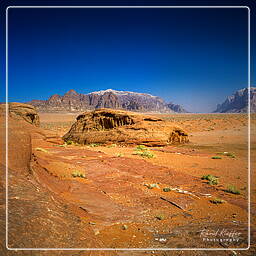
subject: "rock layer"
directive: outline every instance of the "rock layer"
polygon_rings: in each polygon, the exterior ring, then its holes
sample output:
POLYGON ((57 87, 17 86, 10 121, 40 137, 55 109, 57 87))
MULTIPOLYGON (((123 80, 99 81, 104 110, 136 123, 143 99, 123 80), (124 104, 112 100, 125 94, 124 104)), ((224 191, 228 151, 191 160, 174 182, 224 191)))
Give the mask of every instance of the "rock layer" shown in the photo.
POLYGON ((143 115, 141 114, 119 110, 103 109, 93 111, 84 113, 78 116, 76 121, 72 126, 68 133, 63 136, 64 141, 72 141, 80 144, 101 143, 114 143, 137 144, 142 144, 150 146, 160 146, 165 145, 168 143, 184 143, 188 142, 188 134, 171 122, 165 121, 156 117, 143 115))
MULTIPOLYGON (((80 218, 76 215, 76 211, 72 210, 74 206, 64 200, 58 195, 49 190, 45 185, 40 183, 38 177, 31 168, 31 164, 34 160, 34 156, 32 152, 32 144, 36 141, 40 141, 44 143, 46 136, 41 129, 30 124, 22 118, 17 119, 15 113, 15 117, 9 117, 8 124, 8 204, 8 244, 9 248, 61 248, 104 247, 101 241, 95 237, 93 230, 87 223, 81 222, 80 218)), ((6 236, 5 231, 5 185, 6 161, 5 156, 6 152, 5 137, 5 125, 4 112, 0 111, 0 169, 1 173, 0 186, 0 255, 71 255, 64 253, 59 254, 57 251, 52 251, 48 254, 42 253, 14 253, 14 250, 7 250, 5 247, 5 240, 6 236)), ((96 255, 109 255, 103 252, 96 255)), ((86 252, 80 255, 89 255, 86 252)), ((0 110, 5 109, 2 105, 0 110)))
MULTIPOLYGON (((40 122, 38 114, 34 106, 26 104, 13 102, 14 103, 8 103, 8 106, 9 116, 15 119, 22 119, 29 123, 38 127, 40 124, 40 122)), ((1 114, 4 114, 6 109, 6 104, 1 104, 0 109, 1 114)))

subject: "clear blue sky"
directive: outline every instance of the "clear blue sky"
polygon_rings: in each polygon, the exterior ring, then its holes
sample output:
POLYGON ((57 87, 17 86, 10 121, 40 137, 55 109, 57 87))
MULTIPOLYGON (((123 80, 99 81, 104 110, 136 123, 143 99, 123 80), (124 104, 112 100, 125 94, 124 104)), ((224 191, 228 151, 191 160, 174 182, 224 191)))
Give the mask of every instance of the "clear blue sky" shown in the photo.
POLYGON ((63 94, 70 89, 83 93, 110 88, 118 90, 125 90, 148 93, 162 97, 166 101, 180 104, 190 111, 195 112, 207 112, 212 111, 216 108, 216 104, 221 102, 234 91, 247 86, 247 9, 9 9, 9 101, 25 102, 34 99, 46 99, 53 94, 63 94))

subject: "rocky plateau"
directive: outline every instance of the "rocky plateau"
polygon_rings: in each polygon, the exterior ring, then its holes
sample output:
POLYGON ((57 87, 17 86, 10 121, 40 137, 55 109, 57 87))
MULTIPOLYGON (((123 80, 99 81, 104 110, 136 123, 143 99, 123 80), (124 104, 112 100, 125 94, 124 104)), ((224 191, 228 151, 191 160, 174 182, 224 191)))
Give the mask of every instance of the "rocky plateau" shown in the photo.
POLYGON ((184 108, 179 105, 171 103, 169 104, 165 103, 163 99, 159 97, 144 93, 140 93, 125 91, 120 91, 109 89, 106 90, 93 92, 88 94, 77 93, 75 90, 70 90, 62 96, 57 94, 53 95, 47 100, 33 100, 26 103, 34 106, 38 111, 43 112, 79 112, 97 109, 100 108, 104 108, 121 109, 130 111, 143 112, 169 113, 178 112, 187 112, 184 108))

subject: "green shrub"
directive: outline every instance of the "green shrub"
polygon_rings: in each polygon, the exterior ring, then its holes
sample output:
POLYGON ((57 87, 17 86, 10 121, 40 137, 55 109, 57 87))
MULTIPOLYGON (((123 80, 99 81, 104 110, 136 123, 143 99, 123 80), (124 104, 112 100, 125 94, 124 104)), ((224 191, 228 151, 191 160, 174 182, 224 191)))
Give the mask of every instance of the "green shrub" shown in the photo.
POLYGON ((218 155, 222 155, 227 156, 231 158, 235 158, 235 155, 233 153, 229 152, 217 152, 218 155))
POLYGON ((134 154, 139 155, 142 157, 150 158, 154 158, 156 156, 154 154, 148 151, 138 151, 134 154))
POLYGON ((147 147, 143 145, 138 145, 135 149, 135 153, 133 154, 140 155, 142 157, 150 158, 154 158, 156 156, 152 153, 151 153, 147 147))
POLYGON ((148 189, 159 188, 158 184, 154 183, 152 184, 144 184, 144 187, 145 185, 148 189))
POLYGON ((164 190, 162 191, 166 192, 170 192, 172 190, 168 187, 162 189, 164 190))
POLYGON ((206 174, 208 175, 204 175, 200 178, 203 180, 211 180, 218 177, 215 176, 210 174, 206 174))
POLYGON ((73 143, 73 141, 69 140, 64 143, 67 145, 72 145, 73 143))
POLYGON ((211 199, 210 202, 214 204, 221 204, 226 202, 227 201, 217 198, 213 199, 211 199))
POLYGON ((207 182, 209 183, 207 184, 212 185, 217 185, 219 183, 218 179, 214 179, 207 182))
POLYGON ((85 174, 78 171, 74 171, 73 173, 72 171, 72 177, 75 177, 86 178, 86 175, 85 174))
POLYGON ((219 156, 214 156, 212 157, 210 158, 212 159, 223 159, 219 156))
POLYGON ((144 145, 138 145, 136 148, 136 150, 140 150, 143 151, 147 150, 147 147, 144 145))
POLYGON ((65 147, 67 145, 63 144, 61 145, 55 145, 58 147, 65 147))
POLYGON ((159 214, 154 217, 159 220, 164 220, 165 218, 166 217, 162 214, 159 214))
POLYGON ((37 146, 36 150, 39 151, 46 153, 48 153, 48 150, 38 147, 37 146))
POLYGON ((109 148, 117 147, 117 145, 116 144, 112 144, 107 146, 109 148))
POLYGON ((204 180, 208 180, 208 184, 213 185, 217 185, 219 182, 217 177, 213 175, 210 174, 202 176, 202 178, 200 179, 204 180))
POLYGON ((128 228, 128 226, 126 225, 122 225, 122 229, 125 230, 129 229, 128 228))
POLYGON ((88 145, 90 146, 88 147, 97 147, 102 145, 99 143, 92 143, 88 145))
POLYGON ((234 185, 229 185, 225 191, 226 192, 234 194, 238 194, 236 195, 240 194, 240 192, 234 185))
POLYGON ((224 152, 225 155, 231 158, 235 158, 235 155, 233 153, 227 152, 228 153, 224 152))

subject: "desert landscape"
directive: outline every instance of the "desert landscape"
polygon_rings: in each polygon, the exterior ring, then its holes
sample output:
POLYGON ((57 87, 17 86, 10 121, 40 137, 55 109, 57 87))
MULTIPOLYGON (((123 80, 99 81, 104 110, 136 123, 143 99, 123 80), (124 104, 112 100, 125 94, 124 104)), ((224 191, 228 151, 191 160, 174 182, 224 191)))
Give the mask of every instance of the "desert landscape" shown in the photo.
POLYGON ((256 153, 256 96, 255 75, 252 71, 253 55, 256 51, 254 41, 255 5, 249 1, 235 1, 204 3, 189 1, 134 1, 53 1, 6 1, 1 5, 2 15, 2 46, 3 60, 1 81, 3 86, 0 96, 0 256, 116 256, 256 256, 256 182, 255 175, 256 153))
MULTIPOLYGON (((159 143, 158 137, 155 141, 145 141, 147 130, 151 130, 154 126, 138 126, 135 130, 145 129, 143 141, 137 138, 132 141, 113 141, 109 136, 105 143, 92 142, 80 144, 65 135, 72 130, 71 126, 87 114, 71 113, 37 113, 31 105, 17 104, 10 104, 9 120, 8 205, 8 247, 14 248, 162 248, 247 248, 248 241, 248 114, 161 114, 137 113, 107 109, 92 110, 92 114, 101 114, 103 119, 106 114, 125 114, 134 120, 142 117, 153 122, 163 122, 164 126, 170 124, 181 129, 190 140, 159 143)), ((237 251, 232 255, 255 255, 255 181, 251 178, 251 250, 237 251)), ((132 254, 172 255, 176 253, 181 255, 206 255, 201 251, 157 251, 153 252, 127 251, 94 251, 95 254, 123 255, 132 254)), ((256 115, 251 113, 251 166, 255 165, 255 129, 256 115)), ((103 130, 109 134, 118 128, 120 133, 131 123, 103 130)), ((24 251, 5 251, 5 255, 23 255, 24 251)), ((230 251, 218 251, 218 255, 231 255, 230 251)), ((49 255, 64 255, 64 252, 51 251, 49 255)), ((5 125, 2 121, 1 134, 4 134, 5 125)), ((96 134, 104 131, 95 131, 91 139, 95 139, 96 134)), ((213 251, 207 251, 208 256, 217 253, 213 251)), ((88 255, 85 250, 78 255, 88 255)), ((4 173, 4 159, 2 159, 2 168, 4 173)), ((0 116, 4 118, 3 108, 0 116)))

